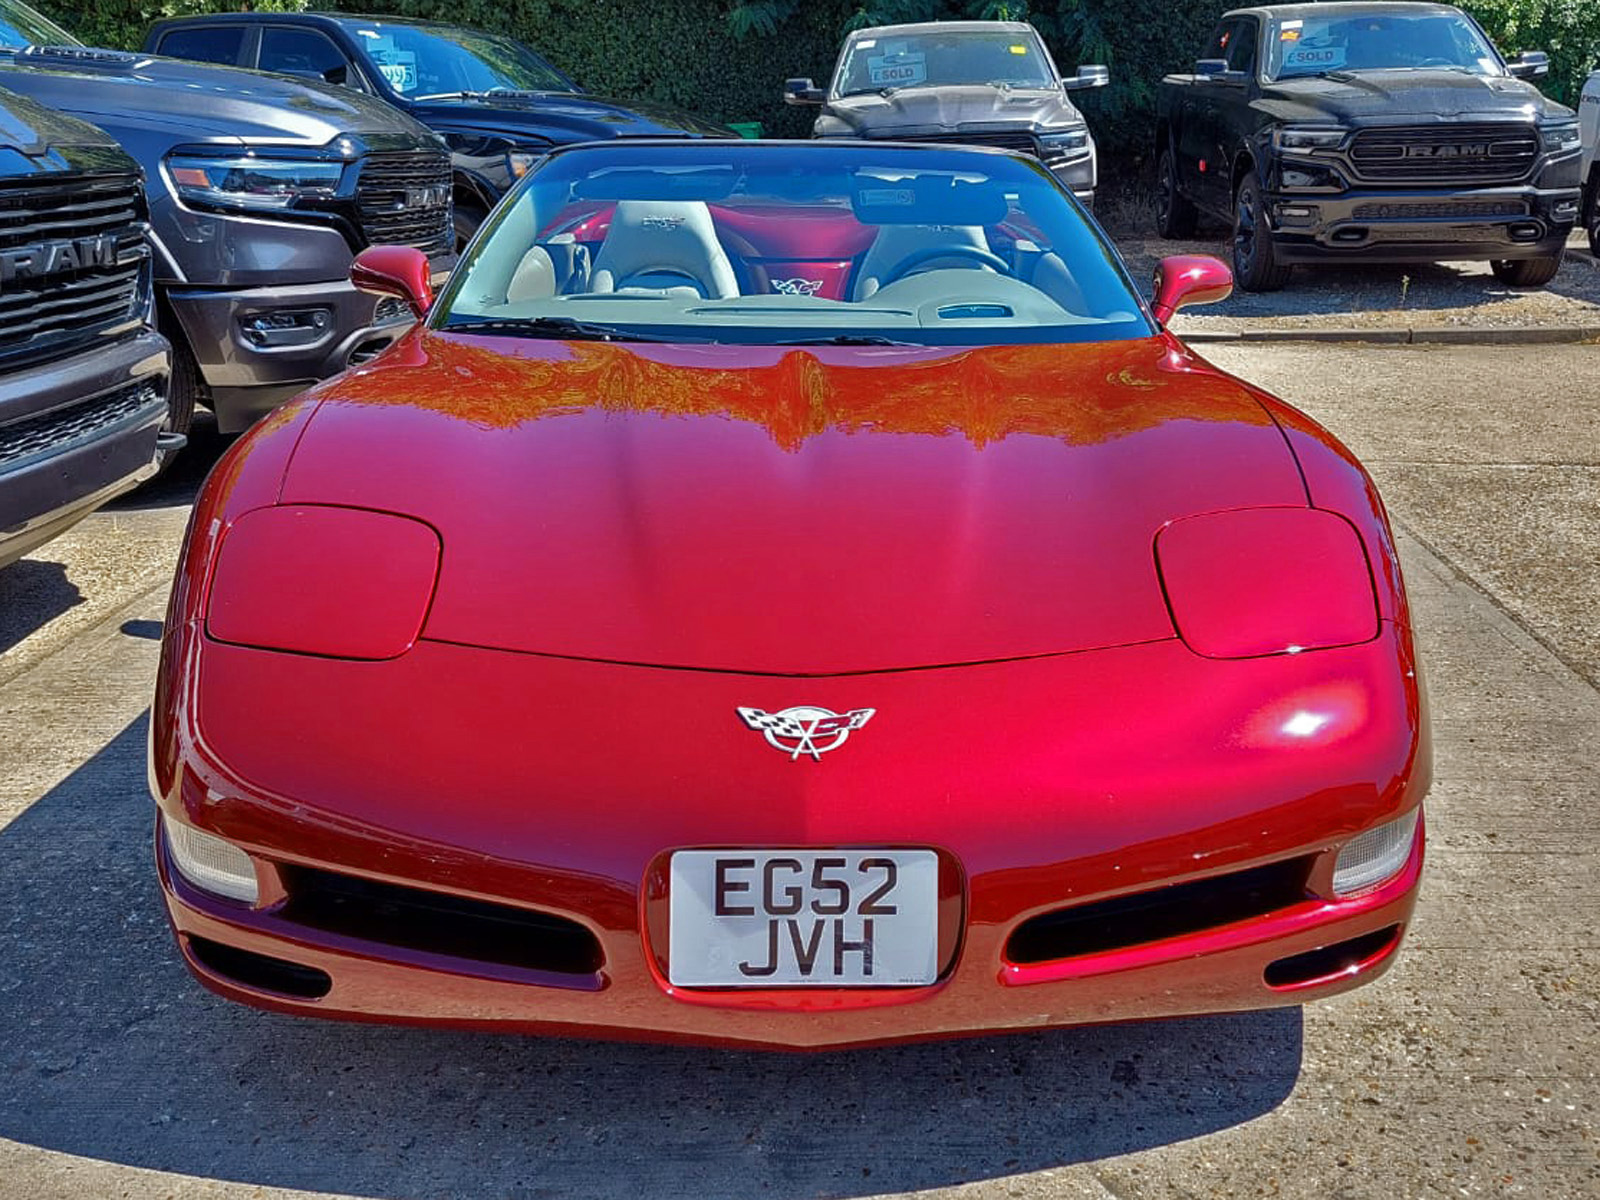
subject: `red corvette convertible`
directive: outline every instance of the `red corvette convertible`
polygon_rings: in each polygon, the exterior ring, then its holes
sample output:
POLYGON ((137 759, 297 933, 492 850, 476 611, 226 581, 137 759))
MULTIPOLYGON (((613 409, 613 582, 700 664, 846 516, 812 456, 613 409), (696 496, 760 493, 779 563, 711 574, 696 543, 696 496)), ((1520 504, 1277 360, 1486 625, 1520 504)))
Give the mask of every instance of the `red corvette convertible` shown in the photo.
POLYGON ((225 455, 199 497, 167 622, 151 743, 159 876, 184 961, 215 992, 264 1008, 307 1015, 775 1047, 821 1047, 1298 1003, 1360 985, 1392 963, 1411 915, 1422 864, 1428 733, 1395 547, 1376 492, 1353 456, 1305 415, 1208 365, 1162 327, 1178 305, 1227 295, 1228 272, 1210 259, 1168 260, 1147 306, 1094 225, 1034 160, 977 148, 817 143, 618 144, 554 152, 498 210, 436 300, 420 254, 377 247, 357 261, 358 283, 410 302, 425 320, 381 357, 285 406, 225 455))

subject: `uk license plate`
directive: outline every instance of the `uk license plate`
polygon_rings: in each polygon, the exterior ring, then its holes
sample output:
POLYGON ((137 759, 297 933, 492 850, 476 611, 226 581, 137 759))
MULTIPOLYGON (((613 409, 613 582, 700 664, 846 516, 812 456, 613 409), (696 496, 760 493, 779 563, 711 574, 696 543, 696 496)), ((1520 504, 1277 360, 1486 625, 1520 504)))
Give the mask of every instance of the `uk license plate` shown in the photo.
POLYGON ((677 987, 901 986, 933 983, 937 975, 938 864, 933 850, 693 850, 676 852, 671 858, 669 980, 677 987))

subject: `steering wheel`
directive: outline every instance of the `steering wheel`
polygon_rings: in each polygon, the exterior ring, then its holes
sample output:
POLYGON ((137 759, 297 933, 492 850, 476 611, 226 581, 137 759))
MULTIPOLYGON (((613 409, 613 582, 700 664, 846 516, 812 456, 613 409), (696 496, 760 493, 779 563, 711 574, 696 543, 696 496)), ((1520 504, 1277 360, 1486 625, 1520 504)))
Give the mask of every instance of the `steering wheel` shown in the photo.
POLYGON ((885 287, 903 278, 918 267, 932 260, 955 257, 969 259, 1004 275, 1012 274, 1009 265, 997 255, 987 250, 965 245, 953 245, 946 247, 928 247, 913 253, 898 263, 890 274, 882 280, 880 287, 885 287))

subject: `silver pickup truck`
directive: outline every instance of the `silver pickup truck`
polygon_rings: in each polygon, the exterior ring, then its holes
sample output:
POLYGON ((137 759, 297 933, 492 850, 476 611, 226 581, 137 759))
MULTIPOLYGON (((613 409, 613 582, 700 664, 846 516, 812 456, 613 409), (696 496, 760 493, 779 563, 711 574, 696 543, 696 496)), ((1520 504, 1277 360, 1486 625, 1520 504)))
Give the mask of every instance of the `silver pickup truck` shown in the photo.
POLYGON ((1588 78, 1582 91, 1579 108, 1580 133, 1583 152, 1581 177, 1584 181, 1584 202, 1581 218, 1583 226, 1587 231, 1591 249, 1595 254, 1600 255, 1600 69, 1596 69, 1588 78))

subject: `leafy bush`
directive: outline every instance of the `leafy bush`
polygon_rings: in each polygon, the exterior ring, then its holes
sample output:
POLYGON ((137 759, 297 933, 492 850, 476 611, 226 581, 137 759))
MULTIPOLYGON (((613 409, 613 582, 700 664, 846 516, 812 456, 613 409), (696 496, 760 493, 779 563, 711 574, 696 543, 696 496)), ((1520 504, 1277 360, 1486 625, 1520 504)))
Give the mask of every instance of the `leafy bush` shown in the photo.
MULTIPOLYGON (((829 77, 843 33, 852 28, 904 21, 962 18, 1030 19, 1044 36, 1061 68, 1070 73, 1079 63, 1103 63, 1112 69, 1111 87, 1076 94, 1096 132, 1108 174, 1128 176, 1144 168, 1149 155, 1155 98, 1162 75, 1189 67, 1226 4, 1217 0, 657 0, 648 6, 633 0, 342 0, 346 10, 434 18, 508 33, 535 46, 588 88, 620 97, 666 103, 721 122, 759 120, 773 136, 805 136, 814 113, 782 105, 781 85, 788 76, 829 77)), ((1546 93, 1573 105, 1589 70, 1600 64, 1600 0, 1461 0, 1509 55, 1525 49, 1547 49, 1553 60, 1546 93)), ((149 23, 160 17, 242 7, 242 0, 38 0, 40 6, 89 43, 138 46, 149 23)), ((305 8, 307 0, 253 0, 257 9, 305 8)))

